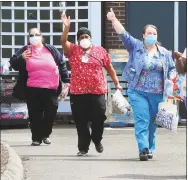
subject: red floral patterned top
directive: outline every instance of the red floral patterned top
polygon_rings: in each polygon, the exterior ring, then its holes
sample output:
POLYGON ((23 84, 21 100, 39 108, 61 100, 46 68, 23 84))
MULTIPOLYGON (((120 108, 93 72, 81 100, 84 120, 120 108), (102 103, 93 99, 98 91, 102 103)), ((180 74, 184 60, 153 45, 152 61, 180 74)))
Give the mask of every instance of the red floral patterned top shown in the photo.
POLYGON ((71 67, 71 74, 70 89, 70 93, 73 94, 105 94, 107 91, 106 84, 106 80, 103 73, 103 67, 105 68, 109 66, 111 64, 109 55, 108 54, 104 48, 99 46, 92 46, 91 50, 89 54, 90 55, 85 54, 85 53, 81 47, 75 44, 71 43, 69 53, 65 56, 69 59, 69 63, 71 67))

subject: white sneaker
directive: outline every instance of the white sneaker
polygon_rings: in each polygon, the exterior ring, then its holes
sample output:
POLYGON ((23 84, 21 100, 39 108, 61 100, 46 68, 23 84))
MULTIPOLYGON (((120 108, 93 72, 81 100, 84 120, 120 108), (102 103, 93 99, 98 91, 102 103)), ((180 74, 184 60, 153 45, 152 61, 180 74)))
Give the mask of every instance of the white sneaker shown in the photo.
POLYGON ((38 141, 37 141, 33 141, 31 145, 34 146, 38 146, 42 143, 38 141))
POLYGON ((87 153, 84 151, 79 151, 77 154, 77 156, 87 156, 87 153))
POLYGON ((51 141, 49 137, 45 138, 43 138, 43 143, 47 144, 51 144, 51 141))

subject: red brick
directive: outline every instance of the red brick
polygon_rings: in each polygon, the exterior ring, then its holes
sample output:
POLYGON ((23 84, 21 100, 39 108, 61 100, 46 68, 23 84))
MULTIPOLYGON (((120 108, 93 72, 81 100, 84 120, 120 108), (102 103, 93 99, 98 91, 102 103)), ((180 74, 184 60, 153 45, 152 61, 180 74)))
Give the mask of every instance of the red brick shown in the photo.
POLYGON ((103 23, 104 21, 104 32, 103 30, 104 35, 103 44, 104 44, 104 48, 108 50, 109 49, 124 49, 124 47, 118 35, 112 27, 112 26, 111 22, 107 20, 106 14, 110 11, 110 8, 113 8, 114 12, 116 15, 117 19, 121 22, 124 27, 125 25, 126 16, 125 7, 125 2, 120 2, 120 1, 118 2, 103 2, 102 1, 104 9, 103 7, 104 18, 103 23))

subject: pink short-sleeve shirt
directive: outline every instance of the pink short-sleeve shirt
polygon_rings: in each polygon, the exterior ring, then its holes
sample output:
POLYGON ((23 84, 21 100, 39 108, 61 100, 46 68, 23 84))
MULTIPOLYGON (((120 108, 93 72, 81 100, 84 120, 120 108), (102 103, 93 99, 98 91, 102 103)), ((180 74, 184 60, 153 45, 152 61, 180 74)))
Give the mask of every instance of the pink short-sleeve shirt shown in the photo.
POLYGON ((26 68, 28 72, 28 75, 27 86, 30 87, 44 88, 57 90, 58 89, 59 81, 59 73, 58 66, 57 66, 51 53, 44 45, 41 49, 32 47, 32 57, 26 59, 26 68))

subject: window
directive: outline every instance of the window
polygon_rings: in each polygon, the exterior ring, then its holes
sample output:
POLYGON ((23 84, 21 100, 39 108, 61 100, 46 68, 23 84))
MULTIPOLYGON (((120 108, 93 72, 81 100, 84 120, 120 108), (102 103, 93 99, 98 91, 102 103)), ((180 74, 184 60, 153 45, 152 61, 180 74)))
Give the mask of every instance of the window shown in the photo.
POLYGON ((2 6, 11 6, 11 2, 9 1, 10 2, 6 1, 3 1, 2 4, 2 6))
POLYGON ((12 30, 12 24, 10 23, 2 23, 2 32, 11 32, 12 30))
MULTIPOLYGON (((63 30, 63 24, 60 18, 61 14, 60 12, 59 1, 2 1, 1 4, 0 14, 2 14, 1 18, 2 26, 1 34, 2 36, 0 49, 2 53, 0 59, 9 59, 17 50, 28 43, 28 30, 32 28, 36 27, 40 29, 44 37, 45 42, 49 44, 53 45, 62 52, 62 48, 60 42, 60 37, 63 30)), ((76 44, 77 40, 76 34, 79 28, 84 26, 87 27, 91 27, 90 21, 91 19, 95 19, 91 21, 92 22, 97 21, 97 23, 100 22, 101 17, 96 20, 96 10, 92 10, 93 6, 96 2, 81 1, 66 1, 66 14, 71 17, 71 25, 68 40, 76 44), (93 15, 90 13, 93 11, 93 15)), ((97 31, 97 34, 101 33, 99 27, 99 33, 97 31)), ((97 38, 101 37, 98 34, 97 38)), ((97 2, 99 4, 101 2, 97 2)), ((95 30, 96 32, 96 25, 95 30)))
POLYGON ((23 36, 15 36, 15 45, 21 45, 25 44, 25 37, 23 36))
POLYGON ((40 23, 40 28, 41 32, 45 33, 48 32, 49 34, 50 30, 50 23, 40 23))
POLYGON ((42 2, 41 0, 40 5, 40 7, 50 7, 50 2, 46 2, 44 1, 42 2))
POLYGON ((12 44, 12 36, 8 35, 4 35, 6 36, 2 36, 2 45, 7 45, 12 44))
POLYGON ((62 32, 63 28, 63 24, 61 23, 53 23, 53 32, 56 32, 54 33, 58 32, 62 32))
POLYGON ((15 23, 14 28, 15 26, 15 30, 13 31, 18 32, 25 32, 24 23, 15 23))
POLYGON ((50 11, 48 10, 40 10, 40 20, 49 20, 50 18, 50 11))
POLYGON ((22 6, 23 7, 24 6, 24 2, 20 1, 16 1, 18 2, 14 2, 14 6, 21 7, 22 6))
POLYGON ((11 14, 12 16, 11 10, 8 9, 4 10, 3 8, 2 13, 2 19, 11 19, 11 14))
POLYGON ((28 31, 32 28, 39 28, 37 25, 37 23, 27 23, 27 32, 26 32, 28 35, 28 31))
POLYGON ((37 7, 37 2, 35 1, 27 1, 27 7, 37 7))
POLYGON ((22 20, 24 19, 24 10, 15 10, 14 13, 14 17, 17 21, 17 19, 22 20))
POLYGON ((2 57, 6 58, 10 58, 10 54, 12 54, 12 50, 9 48, 2 48, 2 57))

